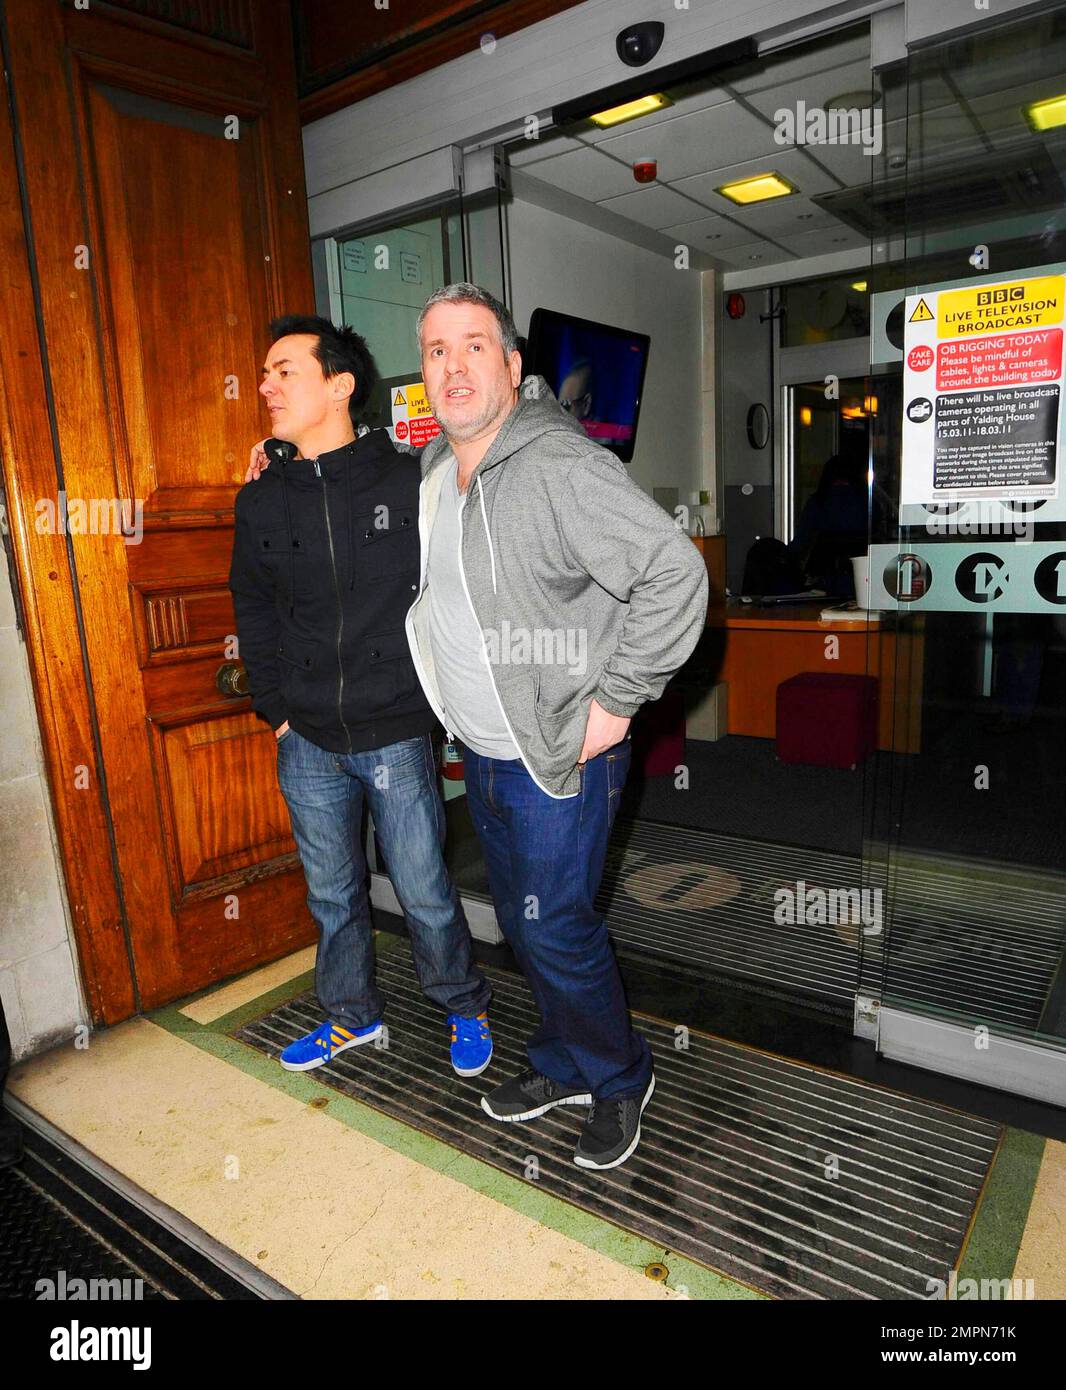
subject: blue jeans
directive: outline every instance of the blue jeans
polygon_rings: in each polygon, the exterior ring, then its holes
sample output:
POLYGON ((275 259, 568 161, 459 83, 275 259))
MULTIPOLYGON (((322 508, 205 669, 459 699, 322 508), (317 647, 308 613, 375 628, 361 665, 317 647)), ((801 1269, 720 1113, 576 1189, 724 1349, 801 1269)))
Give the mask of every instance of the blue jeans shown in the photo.
POLYGON ((315 981, 317 997, 327 1016, 349 1028, 363 1028, 383 1016, 383 999, 376 986, 366 858, 360 838, 363 802, 366 798, 394 889, 404 912, 416 970, 423 993, 451 1013, 472 1017, 487 1009, 491 988, 473 965, 469 928, 443 859, 445 823, 428 734, 352 755, 327 752, 291 729, 277 742, 278 774, 308 886, 308 905, 320 932, 315 981))
POLYGON ((621 980, 605 921, 592 907, 602 876, 607 844, 629 766, 630 742, 625 740, 585 764, 580 794, 568 799, 551 798, 537 786, 520 761, 484 758, 467 747, 464 754, 469 810, 483 850, 499 924, 523 971, 540 1012, 541 1024, 526 1047, 531 1064, 537 1071, 566 1087, 589 1091, 599 1099, 643 1094, 652 1071, 651 1052, 643 1038, 632 1029, 621 980))

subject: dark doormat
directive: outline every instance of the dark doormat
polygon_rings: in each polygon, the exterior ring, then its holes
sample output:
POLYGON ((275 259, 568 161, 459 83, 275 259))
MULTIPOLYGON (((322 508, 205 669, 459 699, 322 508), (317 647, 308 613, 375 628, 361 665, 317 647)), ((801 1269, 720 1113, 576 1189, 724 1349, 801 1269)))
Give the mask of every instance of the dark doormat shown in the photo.
POLYGON ((864 990, 960 1013, 979 1022, 1036 1028, 1066 944, 1066 926, 1061 879, 1037 870, 990 871, 978 861, 915 854, 886 881, 883 864, 865 865, 858 856, 644 820, 619 818, 608 849, 598 906, 622 955, 672 959, 704 974, 753 980, 840 1005, 850 1018, 856 992, 864 990), (830 892, 880 889, 889 919, 871 932, 860 924, 807 921, 780 925, 775 919, 775 892, 798 882, 830 892))
MULTIPOLYGON (((955 1267, 1001 1131, 986 1121, 778 1057, 638 1015, 637 1023, 655 1053, 657 1088, 644 1117, 642 1145, 624 1166, 600 1174, 577 1168, 571 1157, 585 1110, 561 1108, 527 1124, 496 1124, 480 1108, 480 1096, 527 1065, 523 1043, 537 1022, 531 995, 520 977, 489 968, 495 994, 490 1010, 496 1054, 480 1078, 459 1079, 450 1068, 443 1015, 420 992, 404 946, 378 954, 378 981, 387 1000, 388 1046, 353 1048, 313 1074, 321 1082, 616 1225, 764 1292, 780 1298, 923 1299, 955 1267)), ((310 991, 235 1031, 233 1036, 270 1056, 323 1021, 310 991)))

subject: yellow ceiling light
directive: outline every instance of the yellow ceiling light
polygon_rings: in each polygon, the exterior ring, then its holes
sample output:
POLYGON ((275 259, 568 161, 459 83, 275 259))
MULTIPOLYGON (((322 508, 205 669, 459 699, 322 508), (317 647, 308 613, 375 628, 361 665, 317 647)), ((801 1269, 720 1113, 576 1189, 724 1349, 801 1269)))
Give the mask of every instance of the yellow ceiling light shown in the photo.
POLYGON ((860 293, 865 293, 867 290, 867 281, 861 280, 852 283, 850 287, 853 290, 860 293))
POLYGON ((1030 104, 1024 108, 1024 112, 1032 128, 1037 131, 1043 131, 1066 125, 1066 94, 1030 104))
POLYGON ((812 426, 813 414, 811 407, 807 406, 802 406, 799 411, 800 416, 801 426, 808 427, 812 426))
POLYGON ((736 204, 747 205, 796 193, 796 189, 777 173, 770 172, 718 187, 716 191, 736 204))
POLYGON ((673 104, 665 94, 650 94, 591 115, 589 119, 600 127, 610 127, 648 114, 673 104))

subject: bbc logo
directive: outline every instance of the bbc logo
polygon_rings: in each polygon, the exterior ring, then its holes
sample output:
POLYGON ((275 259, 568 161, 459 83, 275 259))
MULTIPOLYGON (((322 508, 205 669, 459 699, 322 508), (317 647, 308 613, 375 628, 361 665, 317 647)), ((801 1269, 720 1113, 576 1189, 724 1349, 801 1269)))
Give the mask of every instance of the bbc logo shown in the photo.
POLYGON ((1023 285, 997 288, 991 291, 979 292, 977 301, 979 306, 1002 303, 1012 300, 1025 299, 1025 289, 1023 285))

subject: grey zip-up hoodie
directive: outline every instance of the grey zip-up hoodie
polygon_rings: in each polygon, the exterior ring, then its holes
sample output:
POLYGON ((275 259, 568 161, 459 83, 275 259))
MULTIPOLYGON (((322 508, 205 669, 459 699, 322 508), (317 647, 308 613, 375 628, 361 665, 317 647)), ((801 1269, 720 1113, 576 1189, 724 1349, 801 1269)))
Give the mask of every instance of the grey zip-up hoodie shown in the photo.
MULTIPOLYGON (((626 718, 660 695, 667 680, 690 655, 705 624, 708 586, 703 556, 664 510, 640 489, 614 454, 593 442, 560 406, 542 377, 527 377, 519 389, 519 400, 471 477, 461 520, 460 566, 503 714, 527 770, 543 791, 556 798, 577 795, 582 782, 578 762, 592 698, 609 712, 626 718)), ((421 571, 418 595, 407 614, 406 628, 415 667, 429 701, 448 732, 452 731, 436 680, 429 631, 427 587, 429 540, 451 449, 441 434, 423 449, 419 513, 421 571)))

